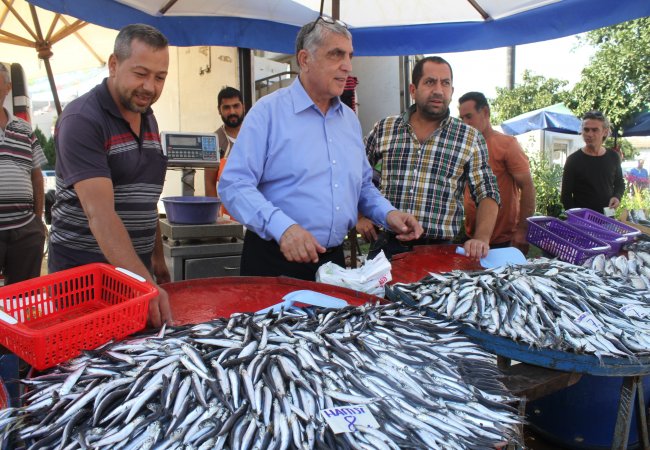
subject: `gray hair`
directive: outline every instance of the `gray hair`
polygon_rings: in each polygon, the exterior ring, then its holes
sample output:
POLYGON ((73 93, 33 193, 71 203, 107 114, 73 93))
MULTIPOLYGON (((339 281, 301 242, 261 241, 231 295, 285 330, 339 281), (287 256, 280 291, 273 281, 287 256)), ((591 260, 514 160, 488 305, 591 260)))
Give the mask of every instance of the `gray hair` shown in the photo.
POLYGON ((312 22, 311 22, 303 26, 299 32, 296 39, 296 57, 302 48, 311 54, 313 54, 320 47, 328 34, 329 33, 333 33, 341 35, 351 40, 352 38, 351 34, 345 25, 336 21, 333 24, 323 20, 322 16, 312 22))
POLYGON ((5 84, 6 83, 10 83, 11 81, 11 77, 8 68, 2 63, 0 63, 0 73, 4 79, 5 84))
POLYGON ((166 48, 169 44, 167 39, 160 31, 153 27, 145 24, 131 24, 121 29, 116 38, 114 46, 114 54, 119 62, 131 57, 131 45, 133 40, 139 40, 154 49, 159 50, 166 48))
POLYGON ((594 110, 588 112, 584 114, 582 118, 582 122, 584 123, 584 121, 589 119, 601 121, 603 124, 604 129, 609 130, 611 130, 611 126, 610 122, 606 116, 601 112, 599 111, 594 110))

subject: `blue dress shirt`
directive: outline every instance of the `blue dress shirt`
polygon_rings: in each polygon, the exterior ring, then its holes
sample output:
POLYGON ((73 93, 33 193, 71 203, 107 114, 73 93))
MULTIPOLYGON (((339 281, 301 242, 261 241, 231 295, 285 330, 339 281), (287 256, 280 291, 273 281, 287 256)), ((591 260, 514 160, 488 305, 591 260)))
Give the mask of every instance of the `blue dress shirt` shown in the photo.
POLYGON ((372 171, 366 157, 360 124, 354 112, 335 98, 324 116, 305 91, 298 78, 288 88, 281 89, 259 100, 247 114, 218 185, 219 194, 226 208, 233 217, 264 239, 278 241, 289 226, 297 223, 308 231, 326 248, 337 246, 342 243, 349 229, 356 224, 359 212, 379 224, 386 226, 386 215, 394 208, 371 183, 372 171))

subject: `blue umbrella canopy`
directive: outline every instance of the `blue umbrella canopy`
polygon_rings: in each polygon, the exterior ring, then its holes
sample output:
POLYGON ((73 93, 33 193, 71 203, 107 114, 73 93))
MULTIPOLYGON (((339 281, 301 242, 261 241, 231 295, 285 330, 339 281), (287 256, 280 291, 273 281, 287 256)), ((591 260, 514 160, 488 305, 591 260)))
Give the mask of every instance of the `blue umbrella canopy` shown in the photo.
POLYGON ((639 114, 634 118, 632 123, 628 127, 624 127, 622 135, 623 137, 634 136, 650 136, 650 112, 645 112, 640 114, 639 114))
POLYGON ((546 130, 570 134, 580 134, 581 120, 574 115, 562 102, 554 105, 525 113, 510 119, 502 123, 501 127, 505 134, 516 135, 535 130, 546 130))
MULTIPOLYGON (((326 0, 325 14, 336 16, 348 24, 353 37, 355 54, 361 56, 407 55, 485 49, 536 42, 570 35, 650 15, 650 0, 474 0, 470 1, 448 0, 326 0)), ((29 0, 32 4, 109 28, 118 29, 130 23, 147 23, 160 29, 169 39, 172 45, 181 46, 212 45, 250 48, 290 54, 294 52, 295 38, 300 27, 319 16, 321 0, 42 0, 29 0)))

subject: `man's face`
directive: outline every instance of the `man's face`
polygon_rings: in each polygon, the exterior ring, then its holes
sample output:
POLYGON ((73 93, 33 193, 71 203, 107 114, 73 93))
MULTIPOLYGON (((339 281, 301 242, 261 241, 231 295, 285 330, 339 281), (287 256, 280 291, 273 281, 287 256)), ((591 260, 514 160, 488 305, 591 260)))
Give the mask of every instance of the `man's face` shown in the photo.
POLYGON ((234 97, 232 98, 224 98, 219 108, 219 113, 223 122, 227 127, 236 128, 240 126, 244 118, 244 107, 238 97, 234 97))
POLYGON ((444 117, 447 113, 453 92, 453 86, 450 68, 446 64, 427 61, 423 67, 423 75, 417 86, 411 84, 409 88, 410 92, 419 112, 430 119, 439 119, 444 117))
POLYGON ((118 61, 114 54, 110 56, 109 63, 109 74, 113 81, 113 85, 119 99, 120 104, 124 109, 136 113, 144 113, 160 97, 168 71, 169 61, 169 55, 168 48, 160 49, 154 49, 141 41, 136 39, 131 42, 131 56, 123 61, 118 61))
POLYGON ((464 123, 477 129, 482 133, 485 132, 489 123, 489 117, 488 108, 484 108, 480 110, 476 110, 476 102, 473 100, 469 100, 459 104, 459 114, 461 119, 464 123))
POLYGON ((301 79, 309 94, 319 99, 330 99, 341 95, 344 91, 346 80, 352 69, 351 61, 353 54, 352 42, 346 36, 331 32, 327 32, 321 46, 312 54, 305 50, 301 50, 299 56, 301 63, 301 79))
POLYGON ((609 130, 604 127, 604 123, 602 121, 594 119, 585 119, 582 124, 582 136, 587 146, 596 149, 600 149, 608 134, 609 130))

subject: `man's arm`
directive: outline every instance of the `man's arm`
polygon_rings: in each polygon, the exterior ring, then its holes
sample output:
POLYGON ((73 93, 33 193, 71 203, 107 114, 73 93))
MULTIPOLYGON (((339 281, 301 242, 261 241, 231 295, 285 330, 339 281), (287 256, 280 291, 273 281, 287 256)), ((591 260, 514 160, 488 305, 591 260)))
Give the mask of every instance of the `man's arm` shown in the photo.
POLYGON ((624 193, 625 188, 625 184, 623 179, 622 170, 619 159, 617 161, 614 184, 613 196, 610 200, 608 206, 611 208, 617 208, 624 193))
POLYGON ((512 245, 522 251, 526 256, 529 246, 527 240, 528 223, 526 219, 534 214, 536 201, 534 184, 530 172, 511 174, 514 180, 516 185, 520 191, 519 215, 516 229, 512 239, 512 245))
MULTIPOLYGON (((84 211, 88 219, 90 228, 103 254, 109 263, 131 271, 141 276, 148 282, 155 285, 155 281, 136 253, 128 233, 121 220, 114 209, 114 202, 113 185, 110 179, 98 177, 86 179, 75 183, 74 187, 84 211)), ((159 287, 159 296, 150 302, 149 311, 149 317, 153 327, 158 327, 164 322, 171 323, 171 312, 166 292, 159 287)))
POLYGON ((474 237, 465 242, 464 247, 466 255, 469 257, 477 260, 486 256, 489 249, 489 243, 495 225, 499 207, 497 203, 493 198, 485 197, 478 203, 474 237))
POLYGON ((217 197, 217 189, 216 185, 218 176, 218 168, 204 168, 204 180, 205 194, 206 196, 217 197))
POLYGON ((39 220, 41 220, 43 215, 44 209, 44 183, 43 176, 42 172, 40 168, 34 168, 31 172, 31 179, 33 194, 34 209, 34 213, 39 220))
POLYGON ((152 255, 152 269, 155 279, 158 284, 163 284, 171 281, 171 277, 165 260, 162 242, 162 235, 160 225, 160 221, 157 222, 156 234, 154 243, 154 247, 152 255))

